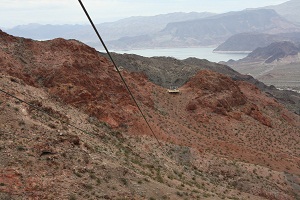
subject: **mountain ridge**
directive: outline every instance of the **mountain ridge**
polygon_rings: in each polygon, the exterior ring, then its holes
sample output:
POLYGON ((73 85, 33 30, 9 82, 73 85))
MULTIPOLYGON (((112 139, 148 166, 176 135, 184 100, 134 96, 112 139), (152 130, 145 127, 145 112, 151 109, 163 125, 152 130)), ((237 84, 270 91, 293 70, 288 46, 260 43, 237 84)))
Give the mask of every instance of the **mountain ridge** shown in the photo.
POLYGON ((296 58, 297 58, 299 53, 300 53, 299 45, 295 45, 294 43, 286 41, 282 41, 284 42, 275 42, 271 44, 266 47, 258 48, 249 54, 246 58, 240 60, 243 62, 243 61, 248 62, 257 62, 261 61, 265 63, 282 62, 288 57, 295 57, 295 59, 292 59, 293 62, 299 62, 300 60, 296 58))
MULTIPOLYGON (((280 42, 275 42, 265 47, 258 48, 253 51, 246 57, 237 61, 231 60, 223 64, 229 65, 230 66, 241 73, 248 74, 263 82, 268 85, 272 85, 278 88, 291 90, 300 93, 299 80, 300 75, 299 70, 299 65, 300 61, 299 57, 300 53, 299 48, 299 44, 293 42, 287 41, 278 41, 280 42)), ((299 102, 297 99, 293 102, 298 106, 297 102, 299 102)))
MULTIPOLYGON (((210 16, 214 14, 205 12, 201 13, 192 12, 190 13, 177 12, 175 13, 164 14, 153 16, 135 17, 131 17, 123 19, 113 22, 107 22, 99 24, 96 24, 96 26, 106 40, 120 39, 120 37, 131 36, 138 36, 142 34, 151 34, 161 30, 167 23, 177 21, 182 21, 190 19, 200 18, 210 16)), ((97 39, 94 33, 89 25, 50 25, 32 24, 27 25, 17 26, 16 27, 5 30, 9 33, 13 35, 31 38, 39 40, 50 39, 61 37, 68 39, 77 39, 88 44, 91 43, 96 43, 97 39)))
MULTIPOLYGON (((272 34, 283 32, 293 32, 300 31, 299 26, 287 21, 273 10, 267 9, 253 9, 219 14, 205 13, 173 13, 147 17, 132 17, 109 23, 104 23, 96 25, 102 36, 108 44, 111 49, 133 49, 178 47, 207 46, 218 45, 223 42, 231 36, 238 33, 247 32, 258 32, 272 34), (231 20, 235 21, 236 25, 231 24, 231 20)), ((7 30, 10 34, 42 40, 47 39, 52 39, 58 37, 62 37, 66 39, 77 39, 97 48, 101 48, 95 35, 88 25, 44 25, 40 26, 34 25, 28 26, 21 26, 7 30)))
POLYGON ((295 43, 299 43, 300 41, 299 32, 294 32, 296 33, 287 33, 275 34, 253 33, 242 33, 234 35, 228 39, 214 50, 214 52, 222 52, 226 53, 231 52, 250 52, 254 50, 259 47, 265 47, 275 42, 288 41, 295 43))
POLYGON ((138 37, 132 37, 122 38, 118 40, 107 42, 112 49, 120 49, 149 48, 179 47, 204 46, 217 45, 223 42, 231 36, 238 33, 251 32, 272 33, 295 32, 300 30, 300 27, 286 20, 275 12, 274 10, 266 9, 260 9, 258 10, 247 10, 225 13, 201 19, 182 22, 169 23, 163 30, 156 34, 152 35, 151 34, 147 35, 146 39, 141 41, 138 37))
POLYGON ((268 8, 273 9, 281 15, 287 19, 294 22, 299 24, 300 22, 300 18, 298 10, 300 6, 299 1, 295 0, 290 0, 288 1, 283 3, 275 6, 269 6, 265 8, 268 8))

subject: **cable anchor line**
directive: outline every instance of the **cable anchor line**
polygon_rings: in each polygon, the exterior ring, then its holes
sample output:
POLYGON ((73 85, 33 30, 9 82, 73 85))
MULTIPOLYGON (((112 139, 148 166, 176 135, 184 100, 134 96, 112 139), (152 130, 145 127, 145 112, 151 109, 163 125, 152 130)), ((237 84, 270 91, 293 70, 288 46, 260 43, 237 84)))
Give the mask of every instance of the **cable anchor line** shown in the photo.
POLYGON ((93 134, 76 126, 70 123, 60 119, 57 117, 53 116, 45 111, 41 108, 33 104, 21 99, 10 93, 0 88, 0 92, 1 92, 25 104, 42 113, 43 113, 51 118, 59 121, 68 125, 73 128, 78 130, 86 134, 91 135, 93 134))
POLYGON ((87 10, 81 0, 78 0, 78 1, 82 8, 85 14, 94 30, 97 36, 104 48, 106 52, 114 66, 121 79, 123 83, 130 95, 132 99, 136 105, 138 109, 146 123, 153 136, 154 136, 160 146, 162 146, 154 132, 144 114, 141 108, 137 102, 134 96, 125 80, 122 75, 114 60, 111 55, 106 45, 91 18, 87 10))

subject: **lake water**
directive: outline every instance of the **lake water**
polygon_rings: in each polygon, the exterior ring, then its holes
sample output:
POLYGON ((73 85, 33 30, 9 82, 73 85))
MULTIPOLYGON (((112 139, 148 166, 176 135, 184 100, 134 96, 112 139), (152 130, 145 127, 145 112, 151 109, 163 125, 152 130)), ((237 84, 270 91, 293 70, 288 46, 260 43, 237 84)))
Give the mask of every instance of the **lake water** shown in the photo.
POLYGON ((113 52, 124 54, 122 53, 131 54, 135 54, 140 55, 145 57, 162 56, 173 57, 179 59, 185 59, 190 57, 194 57, 202 59, 206 59, 213 62, 227 61, 231 59, 236 60, 241 59, 247 56, 247 54, 228 54, 212 53, 215 48, 211 47, 200 47, 198 48, 180 48, 158 49, 149 49, 137 50, 119 51, 115 51, 113 52))

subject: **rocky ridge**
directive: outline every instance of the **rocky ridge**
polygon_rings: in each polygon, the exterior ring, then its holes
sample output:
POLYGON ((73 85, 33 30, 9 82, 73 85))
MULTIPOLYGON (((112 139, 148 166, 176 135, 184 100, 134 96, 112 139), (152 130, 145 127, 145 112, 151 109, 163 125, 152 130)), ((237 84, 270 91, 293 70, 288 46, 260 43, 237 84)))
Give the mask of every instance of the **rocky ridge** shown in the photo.
POLYGON ((260 62, 264 63, 269 64, 277 62, 296 62, 294 63, 300 62, 298 54, 300 53, 300 50, 299 46, 291 42, 285 41, 281 42, 276 42, 269 45, 265 47, 258 48, 249 54, 246 58, 239 60, 239 62, 260 62))
MULTIPOLYGON (((223 64, 219 64, 210 62, 204 59, 190 58, 183 60, 179 60, 169 57, 158 57, 146 58, 141 56, 129 54, 113 54, 113 58, 120 67, 132 72, 144 73, 150 81, 156 84, 166 88, 175 87, 180 87, 184 85, 187 81, 201 70, 209 70, 217 72, 228 76, 235 80, 245 81, 255 85, 257 87, 269 95, 277 99, 281 103, 285 105, 289 110, 296 113, 300 115, 299 105, 300 101, 300 94, 292 91, 286 90, 281 90, 277 89, 273 86, 268 86, 262 82, 255 79, 249 75, 243 75, 239 73, 231 68, 223 64)), ((229 62, 224 64, 230 64, 234 68, 237 66, 231 64, 233 63, 229 62)))

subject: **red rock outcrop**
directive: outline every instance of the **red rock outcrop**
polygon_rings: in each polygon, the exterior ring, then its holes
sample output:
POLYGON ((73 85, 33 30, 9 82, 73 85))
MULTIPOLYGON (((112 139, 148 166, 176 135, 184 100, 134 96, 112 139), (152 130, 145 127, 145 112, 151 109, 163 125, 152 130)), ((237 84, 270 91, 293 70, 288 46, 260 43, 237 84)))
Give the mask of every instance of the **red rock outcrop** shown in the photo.
POLYGON ((26 83, 38 87, 46 87, 53 96, 68 104, 81 108, 86 111, 91 115, 115 127, 130 120, 132 113, 136 112, 136 108, 120 78, 108 60, 102 56, 94 49, 74 40, 57 39, 50 41, 39 42, 21 38, 17 39, 2 32, 1 35, 1 44, 3 47, 0 53, 0 64, 2 67, 2 71, 21 79, 26 83))
MULTIPOLYGON (((228 116, 240 121, 242 113, 246 114, 250 116, 264 125, 271 127, 271 120, 267 117, 262 114, 259 109, 255 104, 249 102, 247 98, 240 89, 239 84, 234 81, 230 78, 221 74, 207 70, 203 70, 193 77, 183 88, 191 90, 196 94, 191 101, 187 104, 186 109, 190 111, 195 111, 198 107, 202 108, 204 107, 209 108, 215 113, 228 116)), ((249 85, 249 89, 258 93, 258 89, 254 85, 249 85)))
POLYGON ((226 113, 231 111, 235 107, 237 107, 246 104, 246 99, 236 83, 230 78, 212 71, 206 70, 201 71, 188 82, 184 87, 187 88, 191 88, 197 94, 188 105, 188 109, 195 108, 195 104, 201 104, 204 106, 210 107, 213 111, 217 113, 226 115, 226 113))

